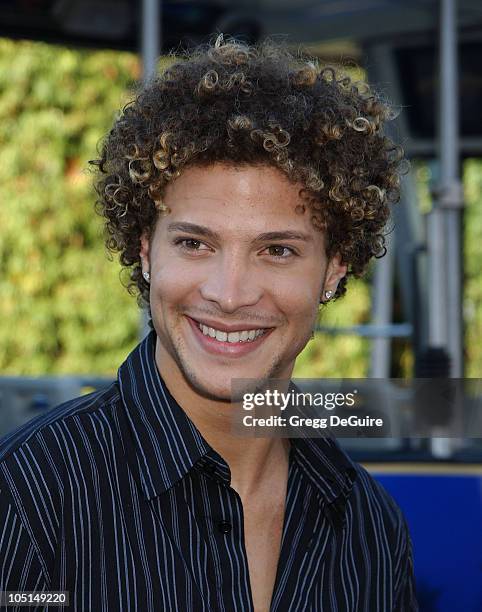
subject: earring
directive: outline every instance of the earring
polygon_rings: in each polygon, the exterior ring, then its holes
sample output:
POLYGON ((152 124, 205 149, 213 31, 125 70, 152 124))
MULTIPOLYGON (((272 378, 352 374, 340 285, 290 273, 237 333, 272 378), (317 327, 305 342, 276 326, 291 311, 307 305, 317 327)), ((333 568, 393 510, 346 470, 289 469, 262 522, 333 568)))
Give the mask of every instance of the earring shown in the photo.
POLYGON ((328 301, 333 295, 333 291, 329 290, 325 292, 325 296, 328 301))
POLYGON ((150 273, 146 271, 145 270, 142 274, 145 281, 149 283, 150 281, 150 273))

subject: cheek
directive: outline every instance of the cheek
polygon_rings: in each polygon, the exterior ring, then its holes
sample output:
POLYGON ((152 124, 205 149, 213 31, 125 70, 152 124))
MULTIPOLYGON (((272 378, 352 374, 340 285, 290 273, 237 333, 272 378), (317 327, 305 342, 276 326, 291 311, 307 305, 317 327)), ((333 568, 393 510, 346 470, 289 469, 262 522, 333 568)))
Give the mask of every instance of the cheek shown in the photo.
POLYGON ((154 268, 153 275, 151 279, 151 294, 153 288, 157 301, 161 300, 167 303, 176 302, 182 300, 191 293, 196 290, 199 284, 199 279, 194 266, 187 266, 173 260, 164 259, 165 263, 159 265, 154 268))
POLYGON ((309 326, 311 317, 315 316, 318 311, 320 289, 317 282, 315 282, 308 275, 300 274, 277 284, 272 290, 272 294, 275 298, 280 309, 291 319, 304 319, 309 326))

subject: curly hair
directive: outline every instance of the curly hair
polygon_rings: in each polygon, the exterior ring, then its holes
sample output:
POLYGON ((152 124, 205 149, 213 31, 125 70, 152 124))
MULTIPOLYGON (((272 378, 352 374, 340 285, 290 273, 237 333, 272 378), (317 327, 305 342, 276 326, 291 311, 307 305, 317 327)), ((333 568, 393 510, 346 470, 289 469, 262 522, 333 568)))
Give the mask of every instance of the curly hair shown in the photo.
POLYGON ((340 281, 334 298, 345 294, 348 276, 359 277, 364 273, 371 258, 384 256, 386 250, 383 230, 390 216, 390 205, 398 200, 403 153, 383 132, 384 123, 395 116, 391 108, 364 83, 355 82, 332 67, 321 67, 316 60, 293 55, 283 46, 266 41, 256 45, 248 45, 233 39, 225 42, 220 35, 214 43, 196 48, 151 80, 123 110, 102 145, 99 158, 90 162, 96 166, 95 188, 98 196, 96 209, 105 219, 106 246, 112 252, 119 252, 121 265, 130 269, 129 291, 137 295, 140 306, 149 304, 149 284, 143 279, 139 252, 143 233, 151 236, 158 216, 170 212, 162 201, 165 186, 188 166, 221 163, 244 164, 268 164, 281 170, 291 181, 302 184, 300 212, 308 210, 314 227, 326 232, 326 255, 330 258, 338 253, 347 268, 347 276, 340 281))

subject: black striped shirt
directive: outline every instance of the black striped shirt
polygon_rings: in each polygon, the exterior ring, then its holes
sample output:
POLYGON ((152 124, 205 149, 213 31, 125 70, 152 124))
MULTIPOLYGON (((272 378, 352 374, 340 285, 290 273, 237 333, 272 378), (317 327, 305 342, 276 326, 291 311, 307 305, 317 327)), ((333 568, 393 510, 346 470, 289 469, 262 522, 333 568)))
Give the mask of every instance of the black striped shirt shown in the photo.
MULTIPOLYGON (((253 612, 253 607, 243 527, 243 507, 238 493, 230 487, 230 469, 221 456, 213 450, 169 393, 160 376, 154 358, 155 332, 151 332, 120 367, 117 380, 106 390, 72 400, 40 416, 0 441, 0 590, 70 591, 70 610, 86 611, 253 612)), ((333 439, 291 438, 288 485, 280 555, 270 612, 379 612, 416 610, 411 544, 404 517, 394 501, 362 467, 350 460, 333 439)))

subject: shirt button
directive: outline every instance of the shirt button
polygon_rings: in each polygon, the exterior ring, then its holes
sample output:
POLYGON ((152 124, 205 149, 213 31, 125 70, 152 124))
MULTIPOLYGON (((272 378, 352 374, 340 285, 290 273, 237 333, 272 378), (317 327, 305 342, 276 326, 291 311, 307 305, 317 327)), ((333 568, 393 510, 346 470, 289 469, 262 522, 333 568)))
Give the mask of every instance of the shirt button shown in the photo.
POLYGON ((218 524, 218 530, 222 533, 226 534, 230 532, 232 528, 232 524, 230 522, 226 521, 220 521, 218 524))

